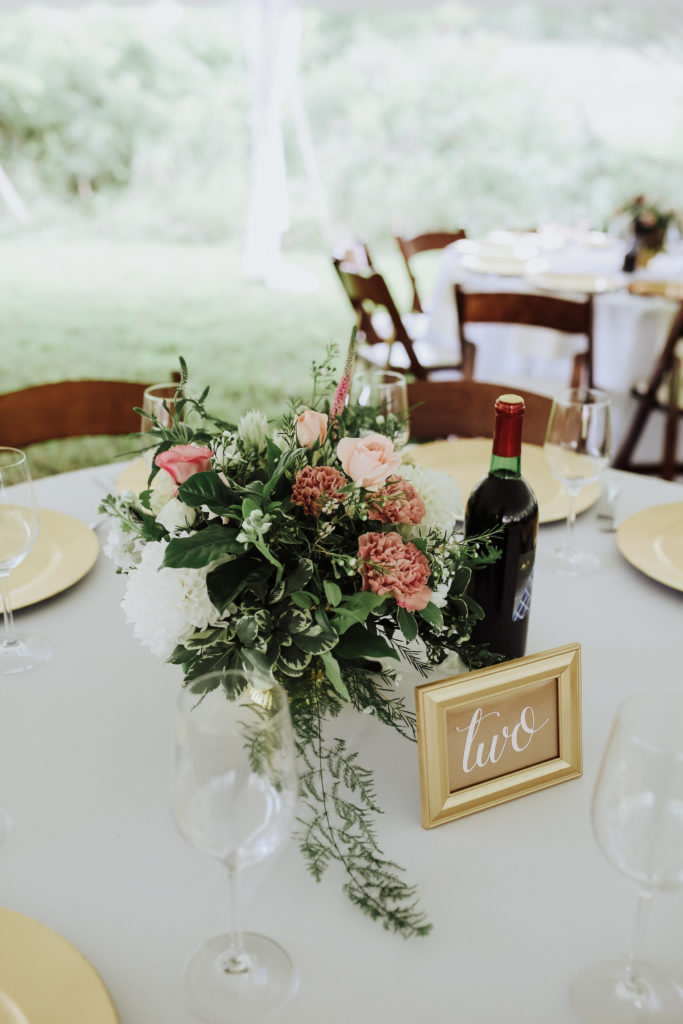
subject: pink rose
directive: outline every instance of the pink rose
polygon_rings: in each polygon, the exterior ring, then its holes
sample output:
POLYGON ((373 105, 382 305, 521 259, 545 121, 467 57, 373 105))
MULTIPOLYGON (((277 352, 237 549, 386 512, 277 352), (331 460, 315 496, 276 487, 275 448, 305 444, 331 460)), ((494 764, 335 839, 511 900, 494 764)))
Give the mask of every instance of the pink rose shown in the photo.
POLYGON ((328 415, 309 409, 305 409, 296 419, 296 430, 297 438, 300 444, 309 449, 318 441, 322 444, 324 441, 327 433, 328 415))
POLYGON ((188 444, 184 445, 177 445, 156 455, 155 463, 159 468, 165 470, 176 483, 176 494, 179 485, 196 473, 210 470, 213 453, 209 447, 188 444))
POLYGON ((356 484, 369 490, 375 490, 397 471, 401 461, 399 456, 394 453, 393 442, 388 438, 380 434, 370 434, 362 438, 342 437, 337 447, 337 455, 345 472, 356 484))
POLYGON ((370 506, 369 519, 385 523, 408 524, 415 525, 421 522, 425 514, 425 508, 424 501, 411 483, 402 479, 396 479, 374 493, 372 501, 368 502, 370 506))
POLYGON ((359 536, 358 551, 362 564, 359 570, 363 578, 363 591, 369 590, 380 595, 391 594, 400 606, 409 611, 421 610, 426 607, 431 598, 431 591, 426 585, 429 574, 429 564, 424 554, 412 543, 405 543, 397 532, 367 533, 359 536))

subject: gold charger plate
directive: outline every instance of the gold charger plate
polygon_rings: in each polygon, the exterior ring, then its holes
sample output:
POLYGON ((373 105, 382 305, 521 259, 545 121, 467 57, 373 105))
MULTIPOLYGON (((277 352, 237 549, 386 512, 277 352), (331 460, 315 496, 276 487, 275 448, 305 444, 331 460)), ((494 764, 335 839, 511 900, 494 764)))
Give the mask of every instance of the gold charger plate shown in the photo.
POLYGON ((0 1024, 118 1024, 119 1019, 110 995, 98 974, 78 950, 59 934, 36 920, 6 908, 0 908, 0 1024))
POLYGON ((117 479, 117 491, 122 495, 125 491, 130 490, 139 495, 146 488, 150 470, 147 464, 142 457, 134 460, 122 470, 117 479))
POLYGON ((533 273, 526 276, 527 283, 532 287, 545 291, 558 292, 599 294, 617 290, 623 287, 623 279, 615 275, 597 274, 575 274, 553 273, 533 273))
POLYGON ((15 610, 37 603, 69 588, 85 576, 96 562, 99 550, 98 540, 93 531, 78 519, 53 510, 41 509, 38 537, 34 546, 22 563, 12 571, 9 578, 12 606, 15 610))
POLYGON ((628 290, 631 294, 648 297, 663 297, 678 301, 683 300, 683 282, 679 281, 665 280, 651 280, 644 279, 631 282, 628 286, 628 290))
MULTIPOLYGON (((410 453, 416 464, 440 470, 451 476, 459 484, 465 502, 472 489, 488 471, 491 457, 491 439, 462 439, 438 441, 416 446, 410 453)), ((568 495, 562 484, 553 476, 546 461, 543 448, 535 445, 522 444, 522 471, 535 493, 539 504, 539 520, 542 524, 566 518, 568 511, 568 495)), ((582 489, 577 498, 577 513, 585 510, 597 501, 600 489, 599 483, 595 482, 582 489)))
POLYGON ((679 502, 645 509, 628 517, 618 529, 616 536, 619 551, 627 561, 646 575, 672 588, 683 591, 683 503, 679 502))

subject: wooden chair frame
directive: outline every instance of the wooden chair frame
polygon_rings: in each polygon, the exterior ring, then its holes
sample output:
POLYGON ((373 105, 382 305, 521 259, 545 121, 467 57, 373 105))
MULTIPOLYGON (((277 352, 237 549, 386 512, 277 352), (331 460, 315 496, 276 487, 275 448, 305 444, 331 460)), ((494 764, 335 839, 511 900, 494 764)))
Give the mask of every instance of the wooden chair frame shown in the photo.
POLYGON ((408 399, 410 410, 410 435, 416 440, 424 440, 452 435, 463 437, 492 437, 495 419, 494 404, 499 396, 511 391, 525 399, 525 407, 523 434, 525 442, 540 445, 544 442, 553 399, 535 393, 498 384, 469 380, 417 381, 408 384, 408 399))
MULTIPOLYGON (((71 380, 39 385, 0 395, 0 444, 20 448, 39 442, 60 438, 137 433, 140 429, 140 415, 134 412, 134 407, 142 407, 144 391, 150 384, 126 381, 96 380, 71 380)), ((171 379, 178 383, 181 376, 176 372, 171 379)))
POLYGON ((635 388, 631 392, 639 403, 627 434, 613 462, 614 468, 647 474, 656 474, 671 481, 678 474, 683 473, 683 463, 677 461, 677 445, 680 419, 683 414, 680 404, 681 363, 676 353, 677 344, 683 337, 683 303, 681 303, 670 330, 669 334, 649 380, 643 389, 635 388), (650 416, 657 409, 665 414, 662 453, 661 462, 635 462, 633 455, 650 416), (658 396, 660 389, 666 381, 668 375, 667 402, 663 405, 658 396))
POLYGON ((410 238, 402 236, 394 236, 396 243, 403 258, 411 284, 412 292, 412 312, 423 312, 423 308, 419 294, 416 280, 411 262, 412 258, 416 255, 423 252, 443 249, 447 246, 466 237, 466 232, 460 229, 452 232, 444 231, 427 232, 410 238))
POLYGON ((586 349, 575 356, 572 371, 571 386, 593 386, 593 301, 590 295, 583 301, 571 300, 555 296, 531 293, 501 292, 479 292, 465 291, 459 283, 454 286, 461 346, 466 338, 466 323, 500 323, 541 327, 569 334, 583 334, 586 338, 586 349))
POLYGON ((367 345, 390 344, 389 362, 385 368, 405 372, 406 367, 391 363, 391 350, 394 344, 400 344, 407 354, 410 372, 420 379, 425 379, 432 372, 443 370, 465 370, 473 361, 473 348, 468 342, 463 349, 463 361, 426 367, 420 361, 415 352, 414 346, 383 276, 374 270, 369 273, 359 273, 357 267, 333 258, 333 264, 357 318, 359 332, 367 345), (372 311, 378 307, 386 309, 392 325, 392 337, 388 339, 377 334, 372 321, 372 311))

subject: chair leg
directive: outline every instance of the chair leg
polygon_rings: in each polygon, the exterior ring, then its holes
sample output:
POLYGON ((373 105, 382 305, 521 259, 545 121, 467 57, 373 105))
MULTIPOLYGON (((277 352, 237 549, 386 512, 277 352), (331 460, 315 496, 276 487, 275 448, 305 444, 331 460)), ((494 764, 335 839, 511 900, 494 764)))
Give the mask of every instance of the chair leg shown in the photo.
POLYGON ((633 453, 648 419, 655 406, 654 398, 649 394, 638 396, 639 406, 629 431, 613 461, 613 468, 625 470, 633 470, 632 459, 633 453))
POLYGON ((678 357, 674 356, 669 384, 668 404, 666 412, 666 417, 662 458, 662 475, 664 479, 673 480, 676 474, 676 461, 679 419, 680 415, 679 402, 681 374, 681 363, 678 357))

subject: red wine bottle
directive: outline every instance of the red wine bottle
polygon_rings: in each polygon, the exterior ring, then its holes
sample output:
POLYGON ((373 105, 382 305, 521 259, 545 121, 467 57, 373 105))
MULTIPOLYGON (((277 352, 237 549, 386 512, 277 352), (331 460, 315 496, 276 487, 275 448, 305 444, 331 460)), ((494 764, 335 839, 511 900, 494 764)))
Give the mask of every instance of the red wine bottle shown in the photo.
POLYGON ((483 608, 485 618, 473 628, 472 641, 489 644, 491 650, 509 659, 523 656, 526 648, 538 521, 538 504, 531 487, 521 475, 521 444, 524 403, 522 398, 513 394, 503 394, 495 402, 495 428, 489 474, 479 482, 469 497, 465 513, 465 536, 473 536, 499 526, 503 529, 492 541, 501 551, 501 556, 492 564, 473 571, 468 593, 483 608))

